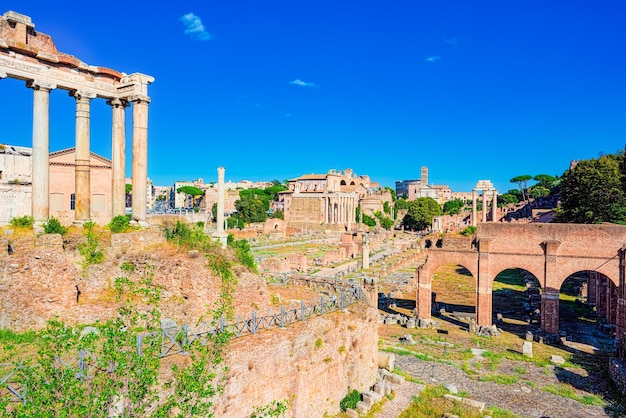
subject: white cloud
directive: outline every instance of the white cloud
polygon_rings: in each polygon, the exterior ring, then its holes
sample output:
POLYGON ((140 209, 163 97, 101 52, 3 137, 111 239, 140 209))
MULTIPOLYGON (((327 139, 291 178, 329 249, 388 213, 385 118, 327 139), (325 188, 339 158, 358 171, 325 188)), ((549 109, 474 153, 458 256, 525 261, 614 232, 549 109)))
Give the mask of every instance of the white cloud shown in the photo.
POLYGON ((304 87, 311 87, 315 86, 315 83, 309 82, 305 82, 299 79, 295 79, 297 80, 290 81, 289 84, 296 85, 304 87))
POLYGON ((432 56, 425 58, 424 62, 425 61, 431 63, 435 62, 441 59, 441 58, 442 57, 434 55, 436 56, 432 56))
POLYGON ((200 18, 193 13, 191 11, 190 13, 183 15, 180 19, 184 25, 185 29, 184 33, 190 35, 192 38, 203 41, 212 39, 212 35, 207 32, 200 18))

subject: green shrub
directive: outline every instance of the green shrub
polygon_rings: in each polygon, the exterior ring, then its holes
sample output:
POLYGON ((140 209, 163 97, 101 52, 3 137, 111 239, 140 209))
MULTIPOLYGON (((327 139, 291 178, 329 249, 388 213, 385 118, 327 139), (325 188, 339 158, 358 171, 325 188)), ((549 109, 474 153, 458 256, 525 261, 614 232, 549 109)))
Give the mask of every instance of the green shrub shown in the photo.
POLYGON ((131 229, 130 221, 128 217, 124 215, 119 215, 114 217, 111 221, 108 226, 112 233, 121 233, 126 232, 131 229))
POLYGON ((372 227, 376 226, 376 220, 373 218, 365 214, 362 214, 362 222, 366 225, 372 227))
POLYGON ((99 238, 94 231, 95 223, 91 222, 86 222, 83 224, 84 234, 87 238, 87 242, 79 244, 78 247, 79 252, 83 257, 83 269, 92 264, 101 264, 104 260, 104 253, 99 248, 99 238))
POLYGON ((34 219, 32 216, 26 215, 24 216, 11 218, 10 223, 12 226, 17 227, 25 227, 32 228, 34 224, 34 219))
POLYGON ((359 401, 361 401, 361 397, 359 392, 356 390, 354 390, 350 392, 340 401, 340 406, 341 410, 345 412, 348 409, 356 409, 356 406, 359 401))
POLYGON ((67 233, 68 229, 68 228, 64 227, 57 218, 51 217, 46 224, 45 222, 43 226, 44 228, 44 232, 47 234, 59 234, 63 235, 67 233))
POLYGON ((247 240, 243 239, 239 240, 235 240, 233 235, 229 234, 227 238, 227 245, 229 245, 235 249, 236 254, 238 261, 252 271, 255 272, 257 271, 257 267, 255 263, 254 258, 247 240))
POLYGON ((475 234, 476 232, 476 226, 469 226, 460 232, 460 233, 465 236, 470 236, 475 234))

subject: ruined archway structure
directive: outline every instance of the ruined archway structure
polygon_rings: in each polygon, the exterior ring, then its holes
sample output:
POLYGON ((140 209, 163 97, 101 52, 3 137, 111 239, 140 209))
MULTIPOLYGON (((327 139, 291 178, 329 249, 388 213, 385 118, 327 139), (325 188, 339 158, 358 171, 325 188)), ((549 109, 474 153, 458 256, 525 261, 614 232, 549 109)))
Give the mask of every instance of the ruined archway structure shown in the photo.
POLYGON ((593 225, 571 224, 522 224, 482 223, 477 226, 476 238, 444 237, 442 247, 427 249, 427 260, 416 272, 418 286, 416 298, 418 318, 429 319, 431 314, 431 285, 433 274, 439 266, 450 263, 458 264, 469 270, 476 281, 476 298, 477 324, 486 326, 492 324, 492 286, 496 276, 508 268, 522 268, 533 274, 539 281, 542 287, 541 302, 541 329, 548 334, 557 334, 559 329, 559 292, 562 284, 571 274, 582 271, 589 271, 589 288, 594 291, 589 293, 590 301, 596 302, 597 309, 607 312, 607 319, 614 321, 618 339, 626 329, 626 295, 624 283, 624 262, 626 250, 626 226, 610 224, 593 225))
POLYGON ((59 52, 50 36, 36 31, 30 17, 9 10, 0 19, 0 80, 7 77, 25 80, 27 87, 34 89, 33 112, 32 215, 38 223, 46 222, 49 215, 49 92, 56 88, 66 90, 76 101, 76 155, 75 166, 76 192, 75 221, 81 223, 90 219, 91 206, 90 177, 90 103, 95 97, 105 99, 112 109, 112 216, 125 214, 125 106, 133 105, 132 160, 133 219, 142 223, 146 221, 147 181, 147 123, 149 98, 146 87, 154 81, 153 77, 138 73, 127 75, 111 69, 88 65, 71 55, 59 52))

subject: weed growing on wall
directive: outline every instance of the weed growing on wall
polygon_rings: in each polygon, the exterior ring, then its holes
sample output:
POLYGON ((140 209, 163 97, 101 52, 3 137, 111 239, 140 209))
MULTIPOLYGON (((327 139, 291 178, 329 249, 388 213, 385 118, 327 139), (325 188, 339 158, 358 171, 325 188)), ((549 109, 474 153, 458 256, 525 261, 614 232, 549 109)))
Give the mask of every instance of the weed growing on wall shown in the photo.
POLYGON ((99 235, 94 231, 95 223, 91 222, 85 222, 83 225, 83 233, 87 238, 87 242, 79 244, 78 247, 79 252, 83 258, 82 265, 83 270, 90 265, 95 264, 101 264, 104 260, 104 254, 99 247, 99 235))

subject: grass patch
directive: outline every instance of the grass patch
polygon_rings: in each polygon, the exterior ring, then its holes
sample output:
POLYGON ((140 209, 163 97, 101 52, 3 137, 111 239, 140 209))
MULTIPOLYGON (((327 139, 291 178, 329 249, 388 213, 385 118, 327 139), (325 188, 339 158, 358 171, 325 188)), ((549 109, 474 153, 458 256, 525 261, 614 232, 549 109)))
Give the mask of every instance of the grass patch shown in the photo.
POLYGON ((500 374, 492 374, 490 375, 484 375, 479 377, 479 381, 484 382, 494 382, 500 384, 509 385, 519 382, 519 376, 512 376, 500 374))
POLYGON ((600 406, 605 406, 606 404, 602 397, 593 394, 589 395, 578 395, 571 387, 567 385, 560 384, 558 385, 549 385, 541 389, 547 392, 563 397, 572 399, 577 401, 585 405, 600 406))
MULTIPOLYGON (((466 418, 479 418, 485 416, 476 409, 451 400, 443 397, 449 392, 441 385, 434 387, 427 387, 420 393, 418 397, 415 397, 409 406, 398 418, 425 418, 440 417, 447 413, 456 415, 466 418)), ((508 411, 497 408, 489 408, 492 413, 492 418, 517 418, 517 416, 508 411)))

